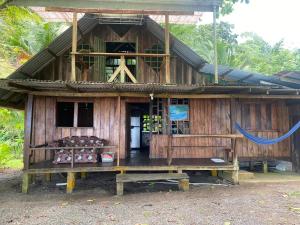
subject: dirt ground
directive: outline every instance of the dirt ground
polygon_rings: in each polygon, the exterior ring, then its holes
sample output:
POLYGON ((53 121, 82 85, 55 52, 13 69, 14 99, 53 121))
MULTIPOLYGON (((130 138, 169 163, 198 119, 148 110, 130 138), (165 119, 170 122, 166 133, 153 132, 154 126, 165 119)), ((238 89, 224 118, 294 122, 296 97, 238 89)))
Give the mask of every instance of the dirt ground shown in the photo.
MULTIPOLYGON (((114 183, 113 174, 89 175, 88 179, 84 181, 78 180, 75 192, 70 195, 65 194, 65 187, 57 187, 56 183, 65 181, 65 177, 57 175, 50 183, 45 183, 41 177, 31 186, 30 193, 26 195, 20 193, 21 172, 7 171, 0 174, 0 224, 53 224, 57 225, 68 224, 96 224, 119 225, 123 224, 134 225, 158 225, 179 224, 186 225, 207 224, 226 225, 239 224, 244 225, 251 224, 255 225, 272 224, 300 224, 300 182, 268 183, 243 183, 237 186, 227 185, 210 185, 192 186, 189 192, 178 191, 176 185, 147 183, 139 184, 128 184, 125 188, 125 195, 121 197, 114 196, 114 183)), ((201 182, 201 174, 192 176, 192 181, 201 182)), ((205 182, 212 182, 206 178, 205 182)))

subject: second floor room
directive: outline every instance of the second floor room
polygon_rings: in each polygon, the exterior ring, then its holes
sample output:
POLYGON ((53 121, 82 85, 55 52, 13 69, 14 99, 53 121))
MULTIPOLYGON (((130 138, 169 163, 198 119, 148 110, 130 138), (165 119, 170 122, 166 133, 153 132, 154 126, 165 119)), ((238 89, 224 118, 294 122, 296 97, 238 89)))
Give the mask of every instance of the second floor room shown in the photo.
MULTIPOLYGON (((87 14, 78 21, 77 32, 77 53, 75 57, 76 73, 76 81, 88 81, 126 83, 165 83, 166 75, 165 67, 166 63, 165 55, 165 32, 162 26, 147 16, 140 16, 136 15, 115 17, 116 16, 87 14)), ((25 76, 36 79, 43 80, 71 80, 72 38, 72 27, 70 27, 46 48, 35 56, 27 63, 13 74, 14 77, 25 76)), ((170 40, 170 79, 171 83, 182 84, 206 84, 212 82, 212 77, 199 71, 206 62, 191 49, 176 38, 171 35, 170 40)))

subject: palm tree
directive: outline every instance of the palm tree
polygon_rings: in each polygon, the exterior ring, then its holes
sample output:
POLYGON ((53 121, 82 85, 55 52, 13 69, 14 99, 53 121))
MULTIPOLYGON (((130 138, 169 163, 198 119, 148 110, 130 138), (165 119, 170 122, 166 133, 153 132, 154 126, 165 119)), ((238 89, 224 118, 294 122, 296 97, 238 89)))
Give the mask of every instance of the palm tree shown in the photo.
POLYGON ((0 58, 6 60, 15 67, 18 67, 42 49, 51 43, 56 36, 62 31, 62 23, 51 23, 43 21, 41 17, 27 8, 11 6, 6 8, 0 12, 0 33, 1 37, 0 42, 0 58))

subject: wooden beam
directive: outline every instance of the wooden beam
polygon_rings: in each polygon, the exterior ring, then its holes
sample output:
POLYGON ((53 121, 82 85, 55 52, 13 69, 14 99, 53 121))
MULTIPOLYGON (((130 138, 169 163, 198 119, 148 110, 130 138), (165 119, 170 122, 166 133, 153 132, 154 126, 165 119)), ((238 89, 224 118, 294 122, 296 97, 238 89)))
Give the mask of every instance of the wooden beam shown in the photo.
POLYGON ((219 83, 218 70, 218 64, 217 41, 217 32, 216 28, 217 24, 216 26, 217 11, 217 7, 215 5, 213 8, 213 34, 214 50, 214 80, 215 78, 214 83, 218 84, 219 83))
MULTIPOLYGON (((73 13, 72 33, 72 52, 77 52, 77 13, 73 13)), ((76 81, 76 56, 77 55, 73 54, 71 56, 71 80, 76 81)))
POLYGON ((148 15, 194 15, 194 11, 182 11, 184 10, 178 11, 164 10, 164 11, 144 10, 134 10, 114 9, 101 9, 97 8, 93 9, 85 8, 68 8, 50 7, 46 7, 46 11, 51 12, 69 12, 84 13, 88 13, 115 14, 119 14, 148 15))
POLYGON ((244 138, 244 136, 240 134, 182 134, 178 135, 172 135, 173 137, 178 138, 194 137, 205 138, 230 138, 228 139, 237 138, 244 138))
POLYGON ((117 166, 121 165, 120 164, 120 154, 121 148, 120 150, 121 146, 121 97, 119 94, 118 99, 118 104, 117 102, 118 106, 118 132, 119 130, 118 135, 118 146, 117 161, 117 166))
POLYGON ((29 169, 29 163, 30 165, 29 159, 31 139, 32 131, 32 127, 33 109, 33 97, 32 95, 28 95, 27 100, 25 107, 25 121, 24 133, 25 131, 24 138, 24 150, 23 154, 24 158, 23 157, 24 163, 24 168, 25 170, 29 169))
POLYGON ((70 54, 74 55, 91 56, 117 56, 134 57, 164 57, 169 56, 168 54, 164 54, 146 53, 117 53, 99 52, 73 52, 70 54))
POLYGON ((169 15, 165 15, 165 52, 166 56, 165 57, 165 63, 166 83, 171 83, 170 66, 170 41, 169 24, 169 15))
POLYGON ((15 88, 24 90, 29 91, 37 91, 37 89, 32 87, 29 87, 23 84, 14 82, 12 81, 10 81, 6 84, 8 84, 8 86, 15 88))
MULTIPOLYGON (((259 95, 241 94, 155 94, 155 97, 160 98, 169 98, 167 97, 175 98, 179 98, 202 99, 229 99, 233 98, 240 99, 287 99, 291 100, 292 99, 296 99, 300 100, 300 95, 263 95, 257 94, 259 95)), ((42 96, 65 97, 115 97, 119 96, 126 97, 145 97, 145 98, 149 97, 149 93, 143 93, 125 92, 121 93, 113 92, 107 92, 103 93, 95 92, 75 93, 60 91, 40 91, 36 92, 30 92, 30 94, 37 96, 42 96)))
POLYGON ((6 5, 14 5, 32 7, 46 7, 46 10, 68 12, 96 13, 120 13, 149 14, 159 14, 163 15, 167 13, 180 12, 182 13, 199 11, 204 12, 213 12, 213 6, 220 6, 221 2, 220 0, 176 0, 109 0, 84 0, 86 1, 78 0, 71 0, 73 1, 65 0, 11 0, 7 1, 6 5))

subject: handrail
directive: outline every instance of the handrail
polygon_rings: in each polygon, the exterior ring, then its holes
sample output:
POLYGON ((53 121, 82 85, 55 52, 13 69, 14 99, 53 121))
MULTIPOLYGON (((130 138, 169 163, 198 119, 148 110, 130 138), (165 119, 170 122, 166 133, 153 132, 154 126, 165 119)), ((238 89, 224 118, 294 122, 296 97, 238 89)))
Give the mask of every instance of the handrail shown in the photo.
POLYGON ((87 146, 82 146, 84 147, 37 147, 39 148, 32 147, 28 149, 33 150, 62 150, 77 149, 85 149, 100 148, 104 149, 107 148, 115 148, 118 146, 89 146, 91 147, 87 146))
POLYGON ((75 55, 90 56, 117 56, 134 57, 165 57, 170 56, 170 54, 166 54, 162 53, 163 54, 147 53, 117 53, 99 52, 71 52, 71 55, 75 55))
POLYGON ((229 139, 234 138, 243 138, 244 136, 240 134, 174 134, 176 135, 172 135, 172 137, 181 138, 187 137, 191 137, 208 138, 231 138, 229 139))
MULTIPOLYGON (((82 147, 36 147, 38 148, 31 147, 30 146, 29 151, 34 150, 34 151, 37 150, 71 150, 71 154, 72 158, 71 163, 71 168, 74 168, 75 159, 74 154, 74 150, 79 149, 94 149, 94 150, 98 149, 115 148, 119 146, 88 146, 84 146, 82 147)), ((32 157, 29 157, 28 160, 29 161, 28 166, 30 163, 30 158, 32 157)))
MULTIPOLYGON (((188 137, 207 138, 223 138, 230 139, 232 140, 231 147, 233 153, 232 158, 233 164, 236 170, 237 168, 238 170, 238 157, 236 149, 236 140, 244 138, 244 136, 240 134, 175 134, 174 136, 174 134, 170 136, 172 140, 172 138, 184 138, 188 137)), ((172 143, 171 146, 167 146, 167 161, 168 165, 171 165, 172 161, 172 149, 173 147, 177 148, 177 146, 172 146, 172 143)), ((188 147, 194 147, 192 146, 185 146, 188 147)), ((207 147, 211 147, 213 146, 209 146, 207 147)), ((225 157, 228 158, 228 156, 225 157)))

